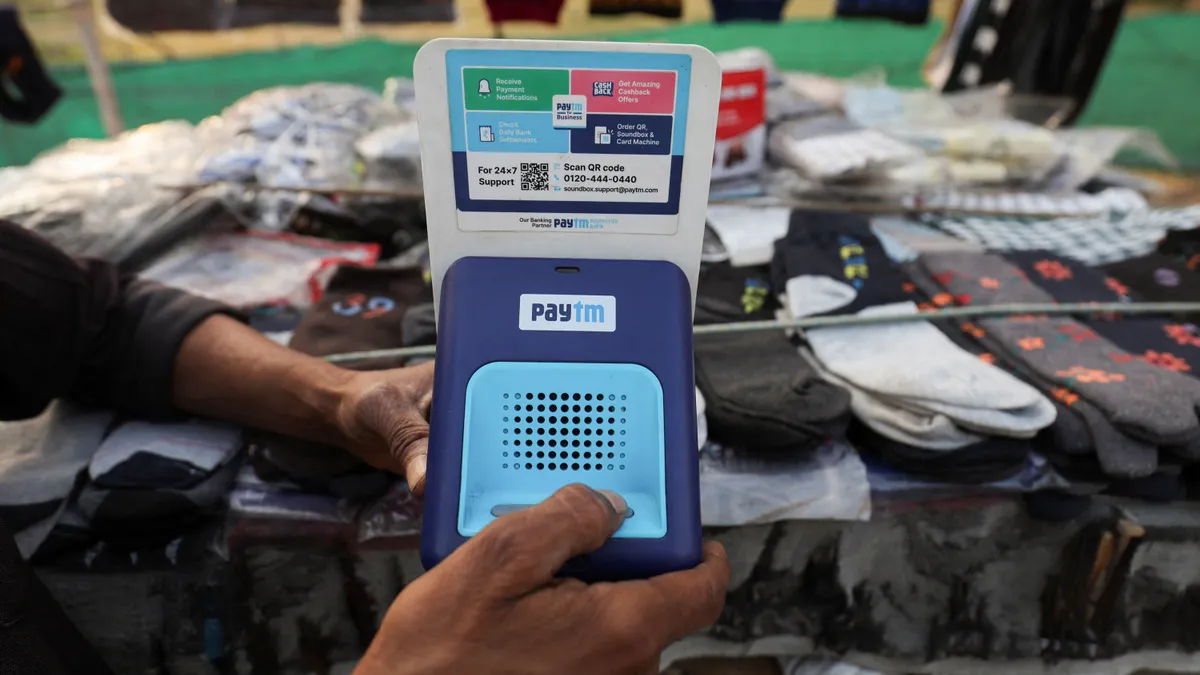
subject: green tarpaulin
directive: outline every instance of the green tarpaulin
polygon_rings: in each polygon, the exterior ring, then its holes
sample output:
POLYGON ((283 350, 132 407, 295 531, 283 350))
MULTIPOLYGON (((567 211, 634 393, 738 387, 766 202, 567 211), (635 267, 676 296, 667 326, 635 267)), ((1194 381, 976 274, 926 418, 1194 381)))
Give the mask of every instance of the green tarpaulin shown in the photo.
MULTIPOLYGON (((356 83, 379 91, 386 77, 411 74, 413 57, 420 45, 364 41, 326 48, 308 47, 197 60, 113 66, 113 76, 127 127, 169 119, 196 121, 216 113, 235 100, 260 88, 320 81, 356 83)), ((1144 126, 1156 130, 1188 169, 1200 170, 1200 126, 1196 112, 1200 94, 1200 15, 1171 14, 1132 19, 1124 22, 1083 124, 1144 126)), ((716 51, 754 45, 770 51, 780 67, 848 77, 878 65, 886 69, 890 83, 901 86, 920 85, 919 67, 940 32, 940 24, 914 28, 879 21, 799 21, 776 25, 760 24, 724 25, 688 24, 661 30, 620 35, 618 40, 697 43, 716 51)), ((101 137, 102 128, 84 69, 68 68, 53 73, 67 93, 50 116, 34 128, 0 122, 0 166, 25 163, 38 153, 73 137, 101 137)))

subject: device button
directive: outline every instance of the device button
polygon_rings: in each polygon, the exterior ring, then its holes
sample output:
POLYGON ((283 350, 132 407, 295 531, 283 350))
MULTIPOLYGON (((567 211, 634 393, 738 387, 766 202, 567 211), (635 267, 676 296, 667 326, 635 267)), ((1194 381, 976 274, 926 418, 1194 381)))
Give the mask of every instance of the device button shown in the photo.
POLYGON ((527 508, 532 505, 524 504, 500 504, 492 507, 490 511, 491 515, 495 517, 499 517, 507 514, 516 512, 527 508))

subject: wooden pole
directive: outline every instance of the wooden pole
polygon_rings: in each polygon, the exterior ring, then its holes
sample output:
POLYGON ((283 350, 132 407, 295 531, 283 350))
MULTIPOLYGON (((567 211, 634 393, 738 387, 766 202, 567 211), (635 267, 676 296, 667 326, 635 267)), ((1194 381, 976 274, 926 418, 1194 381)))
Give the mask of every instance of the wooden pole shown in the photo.
POLYGON ((73 0, 71 9, 80 34, 80 39, 85 55, 85 63, 107 137, 115 137, 123 131, 124 127, 110 71, 102 52, 96 32, 93 11, 90 0, 73 0))

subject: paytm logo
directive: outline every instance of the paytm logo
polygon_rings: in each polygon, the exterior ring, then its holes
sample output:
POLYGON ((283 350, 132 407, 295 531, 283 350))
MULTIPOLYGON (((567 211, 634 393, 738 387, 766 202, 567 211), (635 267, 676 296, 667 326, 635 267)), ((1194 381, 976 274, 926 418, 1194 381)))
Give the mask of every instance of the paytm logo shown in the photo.
POLYGON ((613 332, 616 328, 616 301, 614 296, 541 294, 521 294, 520 302, 519 329, 527 331, 558 331, 613 332))

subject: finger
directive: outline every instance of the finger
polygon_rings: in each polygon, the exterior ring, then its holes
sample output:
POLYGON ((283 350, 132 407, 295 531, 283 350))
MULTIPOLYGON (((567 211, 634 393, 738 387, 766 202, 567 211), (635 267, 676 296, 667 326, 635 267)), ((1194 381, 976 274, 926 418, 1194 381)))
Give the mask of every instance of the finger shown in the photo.
POLYGON ((573 484, 560 489, 542 503, 501 517, 486 527, 462 548, 471 548, 470 564, 480 564, 479 556, 493 571, 493 577, 506 593, 524 593, 551 580, 568 560, 599 548, 614 534, 624 520, 626 509, 625 501, 615 493, 599 492, 580 484, 573 484))
POLYGON ((705 542, 703 560, 697 567, 644 580, 619 583, 596 588, 598 592, 603 593, 610 609, 615 615, 612 620, 631 626, 633 636, 653 637, 650 646, 660 652, 667 645, 715 622, 722 611, 731 574, 730 564, 722 546, 716 542, 705 542))
POLYGON ((428 438, 413 441, 404 451, 404 474, 411 493, 417 496, 422 496, 425 486, 427 466, 428 438))

